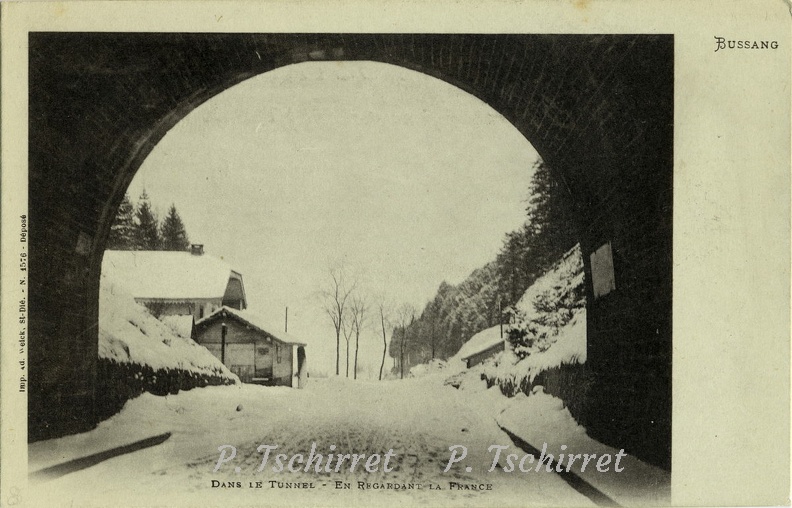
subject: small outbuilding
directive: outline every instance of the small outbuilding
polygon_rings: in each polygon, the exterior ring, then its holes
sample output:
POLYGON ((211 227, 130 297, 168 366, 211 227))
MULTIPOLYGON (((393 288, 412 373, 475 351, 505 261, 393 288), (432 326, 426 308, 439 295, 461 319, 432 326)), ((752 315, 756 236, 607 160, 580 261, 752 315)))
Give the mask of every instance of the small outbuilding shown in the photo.
POLYGON ((499 352, 504 351, 506 342, 501 335, 501 327, 498 325, 482 331, 475 335, 467 342, 462 347, 456 356, 466 363, 466 367, 470 368, 481 363, 499 352))
POLYGON ((223 307, 208 316, 195 322, 193 330, 193 339, 211 352, 244 382, 274 386, 302 387, 307 375, 307 367, 305 350, 306 344, 297 340, 285 332, 277 332, 259 316, 249 311, 223 307))

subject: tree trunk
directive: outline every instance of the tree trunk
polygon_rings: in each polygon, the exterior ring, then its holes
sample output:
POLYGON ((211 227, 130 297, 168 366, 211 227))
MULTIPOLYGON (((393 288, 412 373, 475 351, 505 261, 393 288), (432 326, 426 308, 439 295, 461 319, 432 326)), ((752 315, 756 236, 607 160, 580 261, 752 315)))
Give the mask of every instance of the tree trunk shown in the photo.
POLYGON ((359 342, 359 331, 357 331, 356 334, 356 342, 355 353, 354 362, 353 379, 357 379, 358 358, 359 342))
POLYGON ((384 316, 381 311, 382 336, 383 334, 383 346, 382 361, 380 369, 379 378, 380 382, 382 379, 384 365, 386 357, 387 345, 385 325, 384 320, 384 316))
POLYGON ((400 379, 403 379, 404 375, 404 341, 403 338, 400 347, 400 360, 399 364, 400 370, 400 379))
POLYGON ((336 375, 337 377, 340 373, 339 364, 340 366, 340 328, 337 328, 336 331, 337 337, 336 358, 336 375))
POLYGON ((406 339, 406 327, 403 334, 400 346, 400 378, 403 379, 404 377, 404 355, 406 339))
POLYGON ((346 376, 348 379, 349 375, 349 341, 347 338, 346 343, 346 376))

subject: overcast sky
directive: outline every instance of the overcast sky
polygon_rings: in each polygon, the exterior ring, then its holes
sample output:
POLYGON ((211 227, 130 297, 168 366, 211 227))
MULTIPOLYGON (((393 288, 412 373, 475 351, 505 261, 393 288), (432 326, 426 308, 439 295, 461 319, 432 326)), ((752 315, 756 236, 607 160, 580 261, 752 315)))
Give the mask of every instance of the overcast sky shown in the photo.
MULTIPOLYGON (((161 218, 174 202, 193 243, 203 243, 208 254, 224 258, 243 275, 249 306, 282 330, 284 308, 289 305, 289 332, 308 342, 311 369, 334 372, 335 335, 329 318, 323 314, 319 292, 328 279, 328 267, 341 261, 360 274, 361 288, 370 293, 385 293, 392 304, 411 303, 420 311, 442 281, 460 283, 472 270, 495 258, 505 233, 522 225, 531 167, 538 156, 526 139, 505 119, 480 100, 440 80, 395 66, 370 62, 311 62, 284 67, 247 80, 206 102, 178 123, 159 143, 141 167, 128 191, 134 202, 144 187, 161 218)), ((368 363, 379 365, 381 341, 373 331, 361 341, 361 353, 368 363)))

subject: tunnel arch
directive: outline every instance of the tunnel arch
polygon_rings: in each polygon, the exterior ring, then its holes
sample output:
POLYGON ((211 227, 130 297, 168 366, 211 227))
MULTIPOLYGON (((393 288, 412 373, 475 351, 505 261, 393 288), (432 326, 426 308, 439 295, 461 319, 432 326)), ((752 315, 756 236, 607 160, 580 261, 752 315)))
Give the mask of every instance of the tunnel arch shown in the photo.
POLYGON ((616 35, 278 34, 35 33, 30 35, 29 151, 30 281, 30 358, 29 431, 32 440, 88 429, 96 423, 93 414, 99 280, 102 256, 112 218, 137 169, 159 140, 193 109, 220 92, 251 77, 284 66, 307 61, 367 60, 392 64, 433 76, 474 95, 502 115, 524 135, 565 184, 580 219, 588 296, 589 367, 598 387, 583 418, 593 436, 665 467, 670 467, 671 225, 673 141, 673 40, 672 36, 616 35), (591 255, 605 243, 611 246, 617 290, 596 299, 591 282, 591 255))

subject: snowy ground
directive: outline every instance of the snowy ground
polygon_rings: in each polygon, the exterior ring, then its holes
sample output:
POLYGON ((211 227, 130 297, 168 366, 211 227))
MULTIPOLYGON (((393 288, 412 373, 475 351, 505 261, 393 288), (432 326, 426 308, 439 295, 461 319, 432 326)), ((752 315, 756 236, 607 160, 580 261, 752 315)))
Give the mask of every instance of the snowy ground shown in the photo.
MULTIPOLYGON (((587 506, 595 504, 555 473, 533 468, 505 470, 507 455, 526 456, 500 428, 504 427, 538 450, 544 445, 558 459, 560 451, 617 455, 617 451, 589 438, 559 401, 538 388, 529 396, 504 397, 498 388, 488 389, 480 377, 486 370, 492 379, 534 378, 538 372, 560 364, 585 362, 585 310, 578 310, 552 330, 549 347, 520 359, 508 350, 497 357, 501 360, 466 370, 459 354, 450 360, 412 367, 409 379, 385 381, 352 381, 344 378, 312 379, 305 390, 237 384, 194 389, 162 397, 147 393, 127 403, 121 412, 87 433, 29 445, 29 469, 31 473, 164 433, 172 435, 159 445, 112 458, 87 468, 46 480, 31 475, 32 506, 390 506, 403 504, 433 506, 587 506), (310 469, 295 463, 297 472, 272 470, 278 454, 307 460, 312 448, 326 460, 329 453, 336 456, 331 468, 310 469), (348 465, 336 468, 338 454, 361 454, 365 456, 352 473, 348 465), (463 460, 447 468, 453 448, 468 453, 463 460), (263 469, 261 445, 276 446, 263 469), (220 447, 237 452, 227 463, 220 464, 220 447), (460 373, 460 390, 444 384, 445 379, 460 373), (392 471, 383 472, 384 458, 390 449, 392 471), (366 472, 365 461, 374 455, 381 461, 366 472), (496 464, 494 446, 507 446, 496 464)), ((118 361, 145 364, 157 368, 178 368, 200 373, 234 376, 208 351, 149 314, 118 285, 103 281, 100 303, 100 356, 118 361)), ((670 475, 630 457, 624 457, 621 472, 575 471, 590 485, 623 506, 669 503, 670 475)), ((583 280, 579 251, 574 249, 525 293, 521 305, 530 306, 533 319, 539 314, 532 301, 564 299, 583 280)), ((472 338, 470 347, 501 340, 496 327, 472 338)))
MULTIPOLYGON (((621 451, 598 442, 587 435, 586 430, 575 421, 561 400, 545 393, 542 386, 537 386, 529 397, 522 393, 510 398, 504 397, 496 385, 488 389, 485 382, 472 375, 466 377, 460 388, 471 406, 476 407, 481 414, 492 414, 499 426, 507 429, 538 449, 546 443, 548 452, 553 453, 558 460, 562 449, 565 457, 575 454, 595 454, 598 458, 604 454, 614 457, 621 451)), ((671 478, 670 473, 645 463, 627 454, 619 460, 621 472, 615 472, 615 463, 610 464, 606 473, 599 472, 593 465, 581 469, 579 460, 571 466, 571 470, 605 495, 622 506, 665 506, 670 504, 670 492, 671 478)))
MULTIPOLYGON (((406 503, 433 506, 459 506, 592 505, 591 501, 571 488, 555 473, 488 471, 492 464, 491 445, 510 445, 510 450, 524 455, 499 428, 496 419, 505 407, 514 405, 518 398, 508 399, 491 390, 474 389, 458 390, 442 384, 446 375, 432 374, 419 378, 383 382, 336 379, 313 380, 305 390, 239 385, 202 388, 163 397, 147 394, 127 403, 122 412, 89 433, 30 444, 29 468, 31 472, 75 458, 165 432, 173 432, 169 440, 154 447, 124 455, 35 486, 36 506, 105 506, 196 505, 339 506, 406 503), (276 453, 308 455, 314 442, 317 453, 328 454, 333 444, 340 453, 382 454, 393 448, 393 472, 367 472, 359 466, 356 473, 272 472, 272 456, 265 471, 257 473, 263 454, 255 451, 260 444, 277 445, 276 453), (467 457, 444 474, 453 444, 467 446, 467 457), (213 472, 220 456, 218 446, 233 445, 237 450, 237 457, 213 472), (357 481, 373 484, 414 484, 414 490, 360 489, 357 481), (269 480, 313 483, 314 489, 270 488, 269 480), (478 491, 449 489, 450 482, 490 486, 491 490, 478 491), (212 481, 241 482, 241 488, 212 488, 212 481), (336 481, 350 482, 351 490, 335 489, 336 481), (261 489, 249 487, 257 481, 263 482, 261 489)), ((537 433, 553 434, 552 428, 536 429, 537 433)), ((547 418, 538 418, 536 424, 545 426, 547 418)), ((524 406, 534 396, 520 399, 524 406)))

